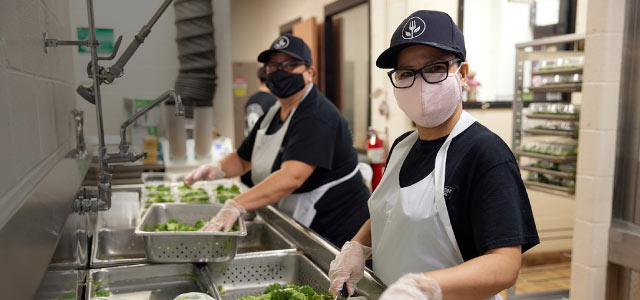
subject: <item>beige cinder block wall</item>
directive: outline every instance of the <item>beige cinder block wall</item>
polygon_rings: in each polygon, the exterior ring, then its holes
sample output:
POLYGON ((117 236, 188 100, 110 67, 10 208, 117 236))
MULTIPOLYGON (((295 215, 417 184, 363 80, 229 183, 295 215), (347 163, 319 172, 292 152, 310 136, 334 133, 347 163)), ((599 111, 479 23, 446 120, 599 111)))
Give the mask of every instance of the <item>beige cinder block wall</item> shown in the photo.
POLYGON ((49 37, 64 40, 71 40, 69 20, 69 1, 13 0, 2 0, 0 4, 0 140, 2 144, 0 148, 0 225, 4 223, 22 203, 23 200, 74 144, 72 133, 73 120, 71 111, 75 108, 73 60, 71 47, 49 48, 49 53, 45 55, 42 39, 43 32, 47 31, 49 37))
POLYGON ((611 215, 616 146, 616 138, 621 70, 624 12, 625 0, 587 0, 587 12, 584 73, 578 161, 577 170, 576 210, 574 224, 574 236, 572 262, 571 289, 570 294, 571 299, 605 299, 608 235, 611 219, 611 215))

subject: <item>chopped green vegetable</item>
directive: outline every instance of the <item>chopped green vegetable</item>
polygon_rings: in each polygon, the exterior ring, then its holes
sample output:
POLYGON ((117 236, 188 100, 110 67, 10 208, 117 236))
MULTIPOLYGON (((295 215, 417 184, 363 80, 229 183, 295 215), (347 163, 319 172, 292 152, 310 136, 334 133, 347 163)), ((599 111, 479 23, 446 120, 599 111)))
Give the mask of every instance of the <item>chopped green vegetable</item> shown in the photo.
POLYGON ((170 192, 170 187, 162 184, 161 185, 155 186, 145 186, 145 188, 147 191, 164 192, 170 192))
POLYGON ((162 184, 157 186, 145 186, 145 190, 147 191, 146 196, 145 208, 147 208, 153 203, 169 203, 174 202, 173 198, 171 194, 171 188, 162 184))
POLYGON ((220 296, 224 297, 225 293, 225 290, 223 286, 221 285, 220 285, 217 287, 219 292, 220 296))
POLYGON ((236 185, 235 184, 228 188, 224 187, 224 185, 219 185, 216 189, 216 201, 220 203, 224 203, 226 200, 234 198, 241 193, 240 188, 236 185))
POLYGON ((184 203, 209 203, 209 196, 206 191, 202 188, 197 188, 184 184, 178 188, 180 201, 184 203))
POLYGON ((325 294, 317 294, 314 289, 307 285, 303 286, 293 285, 288 285, 284 287, 277 283, 275 283, 267 287, 263 295, 255 296, 249 296, 237 299, 238 300, 329 300, 333 298, 329 295, 325 294))
POLYGON ((203 227, 206 222, 202 220, 197 221, 193 227, 188 224, 184 223, 180 223, 176 220, 172 219, 165 223, 161 223, 156 225, 155 229, 153 231, 157 232, 174 231, 196 231, 203 227))
POLYGON ((111 296, 112 293, 111 292, 107 290, 102 290, 96 290, 94 294, 97 297, 107 297, 111 296))

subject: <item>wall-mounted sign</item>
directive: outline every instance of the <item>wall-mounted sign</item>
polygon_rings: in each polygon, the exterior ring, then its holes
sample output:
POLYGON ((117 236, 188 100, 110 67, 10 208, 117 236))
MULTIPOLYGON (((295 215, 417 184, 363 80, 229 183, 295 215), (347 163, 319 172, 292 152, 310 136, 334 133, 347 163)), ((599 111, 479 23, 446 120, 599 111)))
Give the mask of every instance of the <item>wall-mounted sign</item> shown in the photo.
POLYGON ((242 76, 235 76, 233 80, 233 89, 234 97, 247 97, 248 82, 246 78, 242 76))
MULTIPOLYGON (((102 53, 111 54, 114 48, 114 30, 110 28, 96 28, 96 37, 100 44, 98 48, 98 53, 102 53)), ((90 36, 89 33, 89 29, 85 27, 77 27, 77 36, 78 40, 89 40, 90 36)), ((90 48, 85 46, 78 46, 79 53, 90 53, 90 48)))

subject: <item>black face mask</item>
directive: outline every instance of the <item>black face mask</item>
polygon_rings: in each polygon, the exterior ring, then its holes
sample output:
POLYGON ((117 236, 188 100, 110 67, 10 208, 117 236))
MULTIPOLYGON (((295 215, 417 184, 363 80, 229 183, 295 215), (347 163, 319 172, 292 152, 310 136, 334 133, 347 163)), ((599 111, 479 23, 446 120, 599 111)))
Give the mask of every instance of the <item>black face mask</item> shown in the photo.
POLYGON ((287 98, 304 88, 306 84, 304 78, 302 74, 295 74, 287 72, 283 70, 277 70, 267 75, 267 79, 266 84, 269 89, 276 97, 281 98, 287 98))

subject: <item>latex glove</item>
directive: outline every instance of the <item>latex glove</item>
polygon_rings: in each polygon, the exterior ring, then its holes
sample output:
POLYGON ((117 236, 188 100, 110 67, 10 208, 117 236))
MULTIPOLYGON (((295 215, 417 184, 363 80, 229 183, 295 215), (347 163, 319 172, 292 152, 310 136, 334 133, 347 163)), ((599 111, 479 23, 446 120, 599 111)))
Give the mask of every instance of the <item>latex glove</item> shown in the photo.
POLYGON ((222 208, 213 219, 205 224, 199 231, 212 231, 216 232, 221 231, 229 231, 241 215, 247 211, 243 206, 232 199, 228 199, 224 204, 222 208))
POLYGON ((189 186, 198 181, 205 180, 211 180, 223 178, 225 177, 225 173, 222 169, 219 161, 210 164, 206 164, 199 167, 191 171, 189 175, 186 176, 184 180, 185 184, 189 186))
POLYGON ((436 280, 421 273, 417 274, 407 274, 401 277, 394 283, 388 287, 380 297, 379 300, 442 300, 442 294, 440 286, 436 280))
POLYGON ((344 244, 340 252, 330 264, 329 276, 331 281, 330 286, 329 293, 334 296, 338 296, 340 291, 343 287, 343 285, 346 281, 348 294, 351 295, 355 292, 356 283, 363 278, 364 274, 365 261, 370 255, 373 250, 369 247, 364 246, 357 242, 349 241, 344 244))

